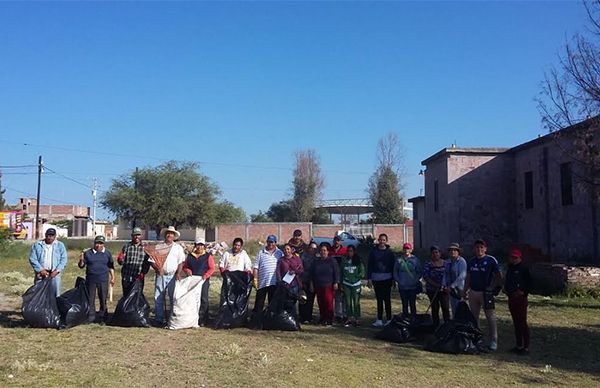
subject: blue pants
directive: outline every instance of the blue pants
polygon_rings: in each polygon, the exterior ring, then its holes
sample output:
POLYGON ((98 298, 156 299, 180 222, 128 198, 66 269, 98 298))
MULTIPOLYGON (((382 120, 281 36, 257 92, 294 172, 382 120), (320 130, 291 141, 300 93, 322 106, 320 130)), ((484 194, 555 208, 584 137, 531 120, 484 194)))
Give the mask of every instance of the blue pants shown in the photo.
POLYGON ((172 309, 173 303, 173 299, 175 284, 175 279, 174 275, 165 275, 161 276, 157 274, 155 280, 155 292, 154 296, 155 302, 155 320, 159 323, 165 322, 165 303, 168 295, 169 300, 169 304, 172 309))
POLYGON ((402 303, 402 315, 408 315, 410 310, 410 315, 416 315, 416 299, 417 293, 415 289, 411 289, 407 290, 399 290, 400 295, 402 303))

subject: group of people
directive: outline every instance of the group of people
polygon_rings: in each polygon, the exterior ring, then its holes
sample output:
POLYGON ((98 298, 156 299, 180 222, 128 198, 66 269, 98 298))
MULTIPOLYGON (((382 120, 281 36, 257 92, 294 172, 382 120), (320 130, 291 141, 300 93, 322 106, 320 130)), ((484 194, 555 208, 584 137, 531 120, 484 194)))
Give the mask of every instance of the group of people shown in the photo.
MULTIPOLYGON (((508 271, 503 279, 497 259, 487 254, 487 243, 482 240, 475 240, 474 257, 468 261, 463 258, 460 245, 454 242, 448 246, 446 260, 442 260, 442 250, 436 246, 431 247, 429 260, 422 266, 420 260, 414 255, 411 243, 404 243, 401 255, 396 255, 389 246, 387 234, 379 234, 376 246, 371 250, 365 263, 353 246, 344 247, 339 237, 335 236, 332 243, 305 243, 301 230, 295 230, 291 239, 280 249, 277 245, 277 237, 271 234, 267 237, 265 246, 259 251, 253 263, 243 246, 243 238, 234 238, 231 249, 222 254, 218 267, 221 273, 228 271, 243 271, 251 275, 256 292, 253 314, 261 314, 267 300, 271 301, 277 287, 284 287, 301 302, 298 307, 297 318, 303 323, 318 323, 329 327, 335 322, 347 326, 359 326, 361 317, 360 298, 363 284, 374 289, 377 303, 377 316, 372 326, 382 327, 392 320, 391 289, 397 286, 402 304, 402 316, 416 315, 416 298, 423 290, 423 280, 430 305, 434 327, 440 324, 440 311, 444 322, 451 319, 459 302, 466 299, 473 314, 477 320, 483 308, 487 322, 490 350, 497 350, 497 328, 494 299, 502 289, 507 295, 516 335, 516 346, 512 351, 526 354, 529 350, 529 329, 527 323, 527 298, 531 285, 529 272, 522 262, 521 252, 515 248, 510 252, 508 271), (319 320, 313 317, 315 298, 319 309, 319 320)), ((167 252, 161 263, 153 258, 141 240, 142 229, 133 228, 131 241, 123 246, 117 257, 117 262, 121 267, 121 283, 125 294, 135 281, 142 282, 151 267, 155 270, 154 296, 156 325, 165 326, 167 297, 172 307, 175 282, 186 276, 201 276, 203 280, 199 312, 199 326, 205 325, 208 319, 210 278, 215 270, 214 258, 207 250, 203 239, 196 240, 191 250, 176 242, 181 235, 173 226, 160 231, 164 240, 155 247, 157 251, 167 252)), ((83 252, 77 265, 85 270, 90 305, 89 322, 104 322, 107 317, 107 289, 115 283, 114 263, 111 253, 104 247, 105 237, 96 236, 93 248, 83 252), (100 311, 97 317, 95 306, 96 293, 100 304, 100 311)), ((61 288, 61 275, 67 263, 67 252, 63 243, 56 239, 56 230, 48 228, 43 239, 32 246, 29 261, 35 273, 35 281, 48 277, 52 277, 58 296, 61 288)))

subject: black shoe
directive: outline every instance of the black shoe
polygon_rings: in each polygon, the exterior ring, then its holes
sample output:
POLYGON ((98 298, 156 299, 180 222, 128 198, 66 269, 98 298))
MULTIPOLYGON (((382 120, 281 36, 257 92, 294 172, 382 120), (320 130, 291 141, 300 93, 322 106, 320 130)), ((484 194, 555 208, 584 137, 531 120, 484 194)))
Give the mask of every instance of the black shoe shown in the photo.
POLYGON ((516 346, 514 347, 510 349, 509 348, 509 352, 519 354, 523 349, 524 348, 516 347, 516 346))

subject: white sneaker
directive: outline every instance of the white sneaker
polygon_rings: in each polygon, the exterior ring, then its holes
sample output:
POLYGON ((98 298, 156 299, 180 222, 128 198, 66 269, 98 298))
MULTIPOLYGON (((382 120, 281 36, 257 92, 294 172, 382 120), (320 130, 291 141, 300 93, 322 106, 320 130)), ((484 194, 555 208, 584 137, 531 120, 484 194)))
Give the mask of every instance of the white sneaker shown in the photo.
POLYGON ((489 350, 494 351, 498 350, 497 349, 497 342, 493 340, 491 341, 490 342, 488 346, 489 350))
POLYGON ((382 327, 383 325, 383 324, 382 320, 377 319, 372 325, 372 326, 377 327, 382 327))

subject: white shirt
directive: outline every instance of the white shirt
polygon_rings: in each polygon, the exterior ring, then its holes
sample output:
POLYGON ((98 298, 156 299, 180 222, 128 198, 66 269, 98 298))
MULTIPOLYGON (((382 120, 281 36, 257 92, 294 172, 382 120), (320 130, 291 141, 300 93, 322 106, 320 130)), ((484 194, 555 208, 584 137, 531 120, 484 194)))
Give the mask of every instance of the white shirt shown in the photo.
POLYGON ((227 251, 223 254, 219 264, 220 268, 229 271, 241 271, 250 272, 252 269, 252 265, 251 260, 245 250, 241 250, 238 254, 234 255, 231 251, 227 251))
MULTIPOLYGON (((181 245, 177 243, 172 243, 170 250, 163 266, 163 271, 165 275, 170 275, 175 273, 179 264, 185 261, 186 257, 185 251, 181 245)), ((166 244, 162 244, 166 247, 169 246, 166 244)), ((162 248, 157 247, 158 250, 162 248)))
POLYGON ((54 270, 52 261, 53 255, 54 241, 50 244, 48 244, 44 241, 42 241, 42 245, 44 249, 44 256, 42 262, 42 267, 47 270, 54 270))

